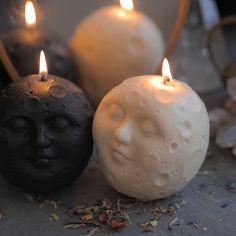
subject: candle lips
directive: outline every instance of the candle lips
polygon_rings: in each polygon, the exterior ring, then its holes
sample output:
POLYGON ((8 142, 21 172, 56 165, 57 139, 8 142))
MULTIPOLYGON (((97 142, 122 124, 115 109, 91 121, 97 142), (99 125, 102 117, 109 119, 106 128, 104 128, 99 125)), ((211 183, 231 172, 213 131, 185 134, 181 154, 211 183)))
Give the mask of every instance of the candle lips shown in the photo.
POLYGON ((93 146, 92 137, 92 128, 93 110, 82 92, 76 85, 69 81, 52 75, 48 75, 42 53, 42 63, 40 67, 40 74, 30 75, 12 83, 0 92, 0 172, 11 183, 27 191, 35 193, 48 193, 62 188, 73 182, 77 177, 81 175, 88 163, 91 155, 93 146))
POLYGON ((93 106, 97 107, 99 103, 106 93, 115 86, 127 78, 138 75, 154 73, 162 59, 164 50, 164 46, 162 34, 160 30, 154 22, 148 17, 135 9, 131 0, 122 0, 120 6, 115 5, 102 8, 94 12, 82 21, 78 26, 71 40, 70 44, 75 56, 79 70, 81 73, 78 83, 82 88, 93 106))
POLYGON ((204 160, 208 146, 209 138, 209 121, 207 112, 204 104, 195 92, 186 84, 168 77, 166 72, 164 76, 157 76, 151 75, 136 77, 128 79, 110 91, 104 98, 100 104, 96 112, 93 127, 93 135, 101 168, 108 183, 119 192, 138 199, 144 201, 152 200, 167 197, 179 191, 196 175, 204 160))
MULTIPOLYGON (((31 2, 27 2, 26 5, 25 10, 26 26, 23 28, 16 29, 7 33, 3 36, 1 40, 4 47, 8 55, 11 62, 20 76, 26 76, 32 74, 36 74, 38 70, 38 56, 41 50, 44 50, 47 55, 48 61, 48 65, 50 68, 51 73, 60 77, 65 78, 71 81, 76 81, 77 73, 71 51, 63 40, 56 35, 49 31, 36 26, 37 20, 35 11, 33 6, 31 2)), ((5 78, 5 76, 1 76, 1 80, 6 80, 6 83, 2 82, 3 87, 11 81, 11 78, 5 78)), ((0 71, 0 75, 4 73, 0 71)))

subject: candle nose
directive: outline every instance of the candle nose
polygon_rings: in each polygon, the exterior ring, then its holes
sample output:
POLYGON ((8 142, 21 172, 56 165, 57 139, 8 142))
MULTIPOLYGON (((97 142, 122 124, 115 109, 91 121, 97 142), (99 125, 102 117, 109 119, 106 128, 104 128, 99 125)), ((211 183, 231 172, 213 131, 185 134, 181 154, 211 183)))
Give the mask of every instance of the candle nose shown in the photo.
POLYGON ((46 128, 42 125, 40 125, 37 129, 37 145, 40 150, 42 150, 48 148, 50 145, 50 141, 47 134, 46 128))
POLYGON ((133 131, 132 124, 127 122, 125 123, 124 123, 116 129, 114 135, 117 140, 122 143, 127 144, 131 143, 133 134, 132 133, 133 131))

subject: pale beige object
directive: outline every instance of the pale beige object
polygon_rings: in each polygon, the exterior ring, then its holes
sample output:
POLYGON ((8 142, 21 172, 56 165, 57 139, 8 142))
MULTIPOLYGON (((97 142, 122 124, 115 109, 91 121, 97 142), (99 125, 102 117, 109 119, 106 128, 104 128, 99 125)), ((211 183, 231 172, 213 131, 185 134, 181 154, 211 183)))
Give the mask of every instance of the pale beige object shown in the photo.
POLYGON ((101 168, 108 183, 119 192, 138 199, 144 201, 152 200, 167 197, 179 191, 196 175, 204 160, 208 146, 209 140, 209 118, 204 104, 195 92, 185 83, 175 80, 174 79, 171 86, 163 84, 163 77, 150 75, 131 78, 126 80, 108 93, 100 104, 96 112, 93 127, 93 137, 96 145, 97 153, 101 168))
POLYGON ((114 5, 97 10, 82 21, 77 28, 70 42, 71 47, 75 55, 80 75, 80 79, 79 83, 93 106, 96 107, 107 92, 124 80, 130 77, 145 74, 151 74, 155 72, 162 59, 164 51, 164 46, 162 34, 160 30, 152 20, 143 14, 135 10, 129 11, 124 11, 121 7, 114 5))

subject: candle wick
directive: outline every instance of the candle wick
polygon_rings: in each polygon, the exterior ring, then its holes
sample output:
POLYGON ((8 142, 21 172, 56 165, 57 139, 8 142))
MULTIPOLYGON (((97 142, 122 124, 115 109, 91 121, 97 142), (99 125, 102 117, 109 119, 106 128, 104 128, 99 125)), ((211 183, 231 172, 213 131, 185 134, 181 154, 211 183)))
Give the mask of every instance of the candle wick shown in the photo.
POLYGON ((167 76, 164 76, 163 84, 166 85, 170 85, 171 83, 171 78, 167 76))
POLYGON ((45 81, 43 82, 47 81, 48 73, 44 72, 43 72, 39 74, 41 75, 41 81, 45 81))

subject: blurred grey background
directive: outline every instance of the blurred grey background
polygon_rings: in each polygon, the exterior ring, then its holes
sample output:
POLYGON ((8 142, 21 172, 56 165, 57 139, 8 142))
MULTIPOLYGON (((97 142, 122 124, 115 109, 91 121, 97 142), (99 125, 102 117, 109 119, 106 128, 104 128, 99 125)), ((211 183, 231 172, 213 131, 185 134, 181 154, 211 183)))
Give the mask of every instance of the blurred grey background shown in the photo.
MULTIPOLYGON (((199 0, 192 0, 185 26, 180 37, 171 61, 174 77, 178 79, 186 82, 192 86, 197 92, 202 93, 213 91, 221 86, 220 80, 208 58, 206 46, 207 33, 202 16, 204 16, 203 9, 208 13, 211 9, 208 7, 203 6, 200 10, 199 0)), ((80 21, 96 9, 103 6, 113 4, 119 4, 119 0, 40 0, 39 11, 42 25, 54 31, 67 40, 72 36, 73 32, 80 21)), ((163 33, 166 45, 171 34, 173 28, 176 22, 178 12, 181 0, 134 0, 135 8, 147 15, 157 24, 163 33)), ((216 49, 218 54, 223 55, 224 51, 217 41, 217 46, 220 50, 216 49)), ((215 17, 213 12, 213 22, 211 18, 210 19, 211 24, 215 23, 215 17)), ((214 2, 214 0, 202 0, 210 2, 208 1, 214 2)), ((221 61, 225 59, 224 55, 221 61)), ((95 29, 93 33, 97 33, 95 29)))
MULTIPOLYGON (((94 10, 98 8, 106 5, 115 4, 119 4, 119 0, 55 0, 41 0, 40 9, 42 24, 53 30, 66 39, 69 39, 78 23, 85 17, 94 10)), ((134 0, 135 8, 141 11, 152 18, 156 24, 160 27, 166 40, 168 38, 175 22, 178 11, 180 0, 134 0)))

